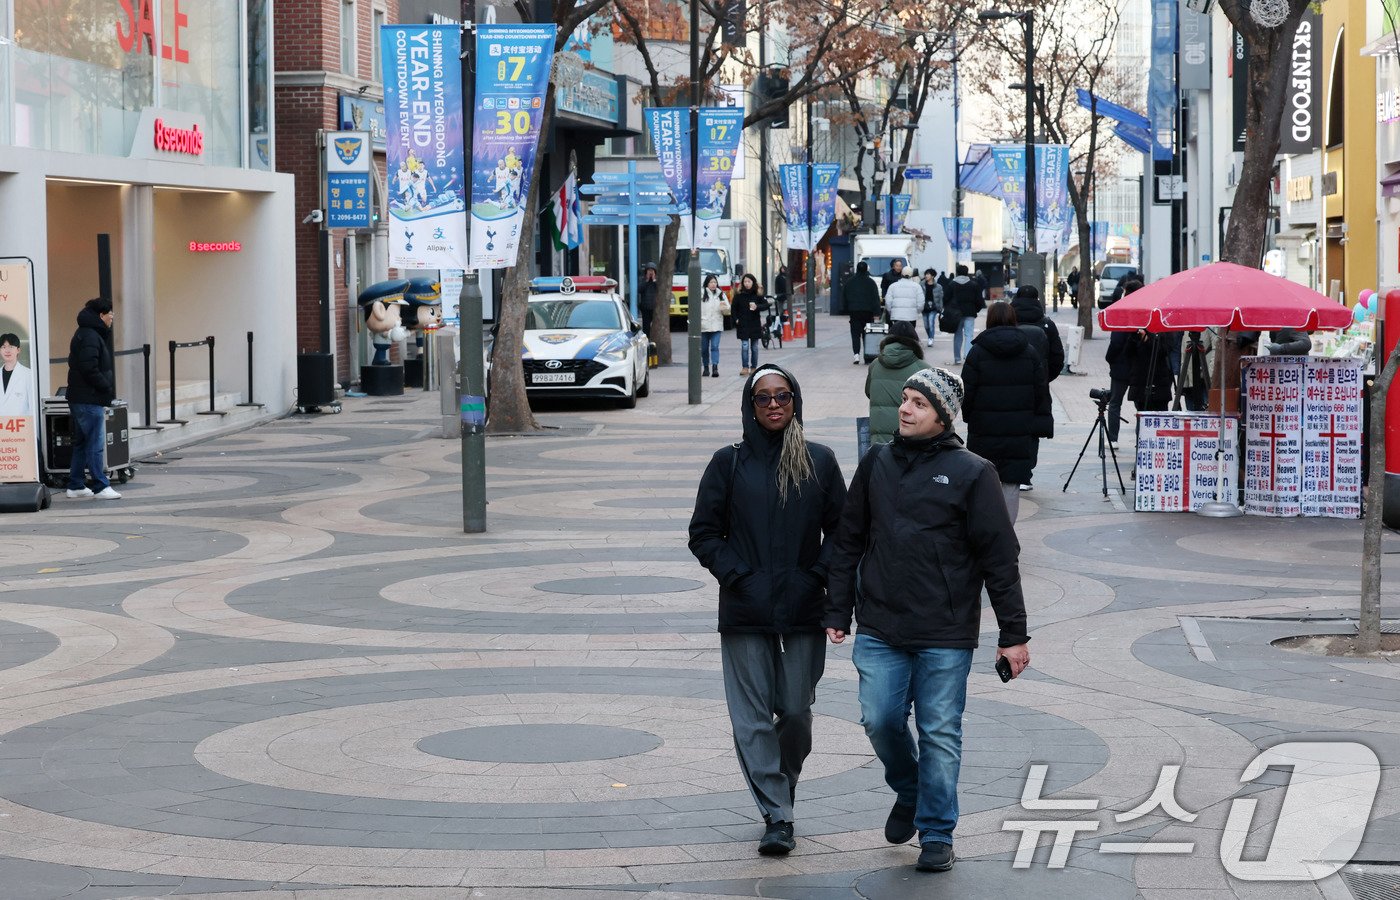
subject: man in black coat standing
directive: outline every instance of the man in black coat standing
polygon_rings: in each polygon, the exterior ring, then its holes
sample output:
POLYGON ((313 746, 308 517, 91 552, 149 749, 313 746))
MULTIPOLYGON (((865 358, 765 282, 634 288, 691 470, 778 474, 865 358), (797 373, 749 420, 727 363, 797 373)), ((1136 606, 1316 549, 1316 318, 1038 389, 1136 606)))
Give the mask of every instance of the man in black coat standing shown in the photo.
POLYGON ((656 264, 648 262, 644 268, 642 281, 638 287, 638 310, 642 319, 643 331, 650 336, 655 311, 658 286, 656 264))
POLYGON ((850 322, 850 332, 854 357, 853 362, 858 365, 862 362, 862 340, 865 326, 874 321, 881 311, 881 296, 874 281, 869 274, 869 264, 861 260, 855 271, 843 286, 843 295, 850 322))
POLYGON ((891 285, 899 281, 904 277, 903 273, 904 265, 903 261, 899 259, 893 259, 889 268, 882 277, 880 285, 880 296, 883 299, 891 285))
POLYGON ((105 409, 115 398, 115 384, 112 327, 114 316, 111 299, 99 297, 88 300, 77 316, 78 327, 70 341, 67 398, 70 409, 72 455, 66 494, 68 498, 114 500, 122 496, 111 487, 104 469, 104 447, 106 431, 105 409), (100 488, 95 492, 86 484, 85 471, 100 488))

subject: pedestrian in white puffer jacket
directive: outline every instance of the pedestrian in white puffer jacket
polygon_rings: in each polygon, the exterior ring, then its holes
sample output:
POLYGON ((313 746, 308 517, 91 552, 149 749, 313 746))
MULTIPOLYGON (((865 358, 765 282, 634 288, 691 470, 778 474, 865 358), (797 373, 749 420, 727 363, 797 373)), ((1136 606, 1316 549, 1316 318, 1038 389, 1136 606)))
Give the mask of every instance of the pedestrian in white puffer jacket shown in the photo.
POLYGON ((731 313, 731 304, 720 290, 716 276, 712 274, 706 277, 701 294, 700 314, 702 337, 702 376, 718 377, 719 346, 724 327, 724 317, 731 313))
POLYGON ((891 284, 885 296, 885 307, 890 323, 890 335, 901 334, 913 339, 918 340, 916 324, 922 313, 924 298, 923 290, 914 279, 912 268, 909 275, 891 284))

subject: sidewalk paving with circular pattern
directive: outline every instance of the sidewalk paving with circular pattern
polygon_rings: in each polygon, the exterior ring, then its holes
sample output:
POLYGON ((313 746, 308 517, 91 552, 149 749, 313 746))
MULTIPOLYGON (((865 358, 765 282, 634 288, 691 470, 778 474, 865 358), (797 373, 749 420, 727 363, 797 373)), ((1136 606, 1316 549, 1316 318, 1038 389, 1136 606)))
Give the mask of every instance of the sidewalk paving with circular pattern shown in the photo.
MULTIPOLYGON (((936 897, 1349 897, 1343 881, 1262 885, 1227 876, 1218 852, 1230 801, 1247 796, 1278 809, 1287 777, 1240 781, 1258 751, 1285 740, 1356 740, 1374 747, 1386 766, 1400 765, 1400 669, 1387 662, 1316 659, 1271 646, 1278 637, 1340 629, 1358 605, 1360 523, 1139 514, 1115 491, 1103 498, 1095 458, 1061 491, 1095 412, 1087 390, 1106 385, 1102 339, 1087 342, 1078 372, 1053 383, 1058 437, 1042 444, 1034 491, 1022 496, 1019 532, 1034 668, 1006 687, 991 672, 995 622, 988 612, 969 687, 956 868, 938 876, 913 871, 917 846, 889 847, 881 832, 892 798, 862 730, 849 645, 831 648, 816 707, 815 740, 796 799, 798 850, 786 858, 760 858, 753 849, 763 827, 739 773, 724 705, 715 622, 716 585, 685 548, 696 483, 713 450, 739 438, 740 376, 704 380, 704 403, 689 406, 682 368, 653 371, 653 393, 634 410, 556 405, 538 416, 550 431, 488 439, 488 533, 462 535, 458 441, 440 439, 436 394, 346 401, 345 416, 296 416, 172 453, 141 469, 117 505, 58 499, 47 513, 9 516, 0 554, 0 900, 171 896, 413 900, 454 896, 602 900, 763 896, 836 900, 936 897), (1021 837, 1008 820, 1092 818, 1056 870, 1046 835, 1028 868, 1013 863, 1021 837), (1162 765, 1182 766, 1175 796, 1198 820, 1178 823, 1160 810, 1118 821, 1151 795, 1162 765), (1094 811, 1036 813, 1021 806, 1032 766, 1047 766, 1043 795, 1098 800, 1094 811), (1186 857, 1100 851, 1110 841, 1195 841, 1186 857)), ((767 353, 801 380, 808 437, 832 446, 850 478, 865 368, 849 365, 845 320, 821 317, 819 346, 767 353)), ((1400 863, 1400 793, 1386 769, 1359 860, 1400 863)), ((946 366, 952 347, 940 334, 930 356, 946 366)), ((1400 578, 1400 559, 1389 555, 1384 574, 1400 578)))

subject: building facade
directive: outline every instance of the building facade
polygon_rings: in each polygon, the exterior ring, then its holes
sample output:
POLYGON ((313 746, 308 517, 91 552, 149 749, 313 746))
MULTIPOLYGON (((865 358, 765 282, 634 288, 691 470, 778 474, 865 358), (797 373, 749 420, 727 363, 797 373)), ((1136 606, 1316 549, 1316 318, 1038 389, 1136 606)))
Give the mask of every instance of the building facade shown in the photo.
MULTIPOLYGON (((294 374, 291 242, 292 178, 275 172, 271 74, 271 0, 211 0, 197 4, 174 0, 150 4, 75 4, 62 8, 36 0, 0 4, 0 205, 0 256, 25 256, 33 261, 39 312, 33 350, 44 396, 66 383, 66 367, 48 362, 65 356, 78 309, 99 291, 98 235, 108 235, 112 298, 118 314, 114 331, 118 351, 153 345, 156 384, 169 381, 167 343, 215 338, 219 391, 247 389, 247 332, 253 332, 258 399, 280 413, 292 403, 294 374)), ((141 420, 144 381, 139 354, 117 361, 118 395, 131 401, 135 420, 141 420)), ((202 359, 178 375, 182 383, 206 371, 202 359)), ((168 429, 163 442, 179 443, 179 429, 168 429)))

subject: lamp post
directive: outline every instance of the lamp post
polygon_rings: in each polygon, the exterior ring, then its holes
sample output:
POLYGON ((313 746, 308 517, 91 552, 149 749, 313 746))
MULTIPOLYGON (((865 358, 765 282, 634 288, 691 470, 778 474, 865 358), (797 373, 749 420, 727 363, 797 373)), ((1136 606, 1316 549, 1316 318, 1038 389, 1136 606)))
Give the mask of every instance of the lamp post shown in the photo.
POLYGON ((806 112, 805 141, 806 145, 807 181, 806 187, 807 195, 807 226, 806 230, 808 243, 806 273, 806 296, 805 305, 806 331, 806 346, 813 349, 816 345, 815 324, 815 260, 814 256, 816 237, 813 233, 814 225, 813 216, 814 182, 812 97, 808 96, 805 102, 806 112))
POLYGON ((701 269, 696 227, 696 213, 698 184, 698 147, 699 109, 701 100, 699 77, 699 0, 691 0, 690 5, 690 170, 690 254, 688 270, 688 401, 692 406, 702 403, 701 357, 701 269))
MULTIPOLYGON (((1024 34, 1024 82, 1026 97, 1025 117, 1026 123, 1024 173, 1025 185, 1026 251, 1025 256, 1037 257, 1036 234, 1037 208, 1036 179, 1036 162, 1034 152, 1035 129, 1034 30, 1034 16, 1031 10, 1015 13, 994 8, 979 12, 977 17, 979 22, 1015 19, 1020 21, 1024 34)), ((1038 259, 1032 263, 1031 279, 1044 295, 1044 278, 1043 263, 1038 259)), ((1027 268, 1023 259, 1019 283, 1027 284, 1027 268)))

